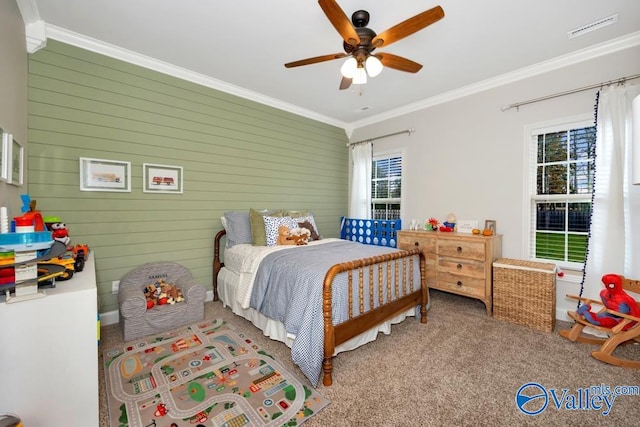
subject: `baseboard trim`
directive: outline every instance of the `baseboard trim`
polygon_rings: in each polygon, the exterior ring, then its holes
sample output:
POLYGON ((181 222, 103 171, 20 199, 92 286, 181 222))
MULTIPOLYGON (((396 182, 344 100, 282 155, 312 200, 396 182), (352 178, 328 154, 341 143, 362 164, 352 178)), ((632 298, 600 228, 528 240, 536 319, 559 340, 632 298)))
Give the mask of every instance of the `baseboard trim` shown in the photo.
MULTIPOLYGON (((113 311, 99 313, 100 317, 100 322, 101 326, 105 326, 119 323, 119 313, 118 309, 113 311)), ((205 302, 213 301, 213 292, 214 291, 210 290, 206 292, 205 302)))

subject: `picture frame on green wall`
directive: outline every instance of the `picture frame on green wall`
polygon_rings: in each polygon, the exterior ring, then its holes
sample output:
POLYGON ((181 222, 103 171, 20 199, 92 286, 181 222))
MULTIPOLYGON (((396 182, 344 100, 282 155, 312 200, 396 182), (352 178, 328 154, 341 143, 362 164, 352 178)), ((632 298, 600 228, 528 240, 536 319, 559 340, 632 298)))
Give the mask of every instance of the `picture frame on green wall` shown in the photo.
POLYGON ((0 181, 5 182, 8 180, 8 169, 9 155, 9 134, 0 126, 0 181))
POLYGON ((158 193, 183 194, 183 168, 180 166, 174 166, 157 164, 143 163, 143 192, 148 193, 158 193))
POLYGON ((131 163, 127 161, 122 161, 80 157, 80 191, 131 192, 131 163))
POLYGON ((24 147, 11 135, 9 135, 9 159, 7 167, 9 168, 7 180, 8 183, 17 186, 22 186, 24 182, 24 147))

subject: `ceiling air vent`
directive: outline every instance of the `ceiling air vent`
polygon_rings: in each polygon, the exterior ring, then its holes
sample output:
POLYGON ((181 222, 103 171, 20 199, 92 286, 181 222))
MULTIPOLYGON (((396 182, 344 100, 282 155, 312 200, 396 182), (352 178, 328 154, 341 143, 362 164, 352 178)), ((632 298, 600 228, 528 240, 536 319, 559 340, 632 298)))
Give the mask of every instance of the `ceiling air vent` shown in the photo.
POLYGON ((585 34, 592 31, 597 30, 606 26, 616 23, 618 19, 618 14, 617 14, 604 18, 583 26, 575 29, 568 32, 569 39, 577 37, 585 34))

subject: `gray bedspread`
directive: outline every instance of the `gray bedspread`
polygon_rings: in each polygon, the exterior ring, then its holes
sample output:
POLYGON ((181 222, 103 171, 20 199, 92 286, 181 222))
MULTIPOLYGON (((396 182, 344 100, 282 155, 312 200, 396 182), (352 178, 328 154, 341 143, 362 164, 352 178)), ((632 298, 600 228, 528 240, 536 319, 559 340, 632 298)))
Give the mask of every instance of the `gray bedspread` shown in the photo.
MULTIPOLYGON (((396 251, 396 249, 367 245, 345 240, 317 245, 296 247, 271 253, 264 258, 257 271, 251 296, 250 306, 267 316, 283 323, 287 332, 296 336, 291 349, 293 361, 298 365, 313 385, 317 387, 322 368, 324 337, 322 302, 322 289, 324 277, 330 267, 339 263, 383 254, 396 251)), ((342 272, 335 280, 333 286, 333 301, 332 308, 334 325, 342 322, 348 319, 347 274, 342 272)), ((420 287, 419 257, 414 256, 414 290, 420 287)), ((354 313, 359 313, 357 301, 354 305, 354 313)), ((368 281, 368 270, 365 268, 365 280, 368 281)), ((369 297, 365 296, 364 300, 368 306, 369 297)), ((374 275, 377 286, 377 270, 374 275)), ((408 267, 405 275, 409 276, 408 267)))

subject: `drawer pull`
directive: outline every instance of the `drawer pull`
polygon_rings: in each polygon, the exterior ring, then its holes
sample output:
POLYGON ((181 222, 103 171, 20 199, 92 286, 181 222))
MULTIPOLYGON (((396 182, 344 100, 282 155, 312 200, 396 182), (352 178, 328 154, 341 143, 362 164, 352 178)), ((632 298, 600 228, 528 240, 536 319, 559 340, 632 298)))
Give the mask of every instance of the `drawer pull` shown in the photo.
POLYGON ((457 264, 457 269, 460 270, 462 269, 462 264, 457 264))
POLYGON ((457 248, 457 252, 460 253, 462 252, 462 247, 458 246, 457 248))
POLYGON ((461 285, 463 285, 461 281, 457 281, 457 287, 459 287, 459 288, 463 286, 461 285))

